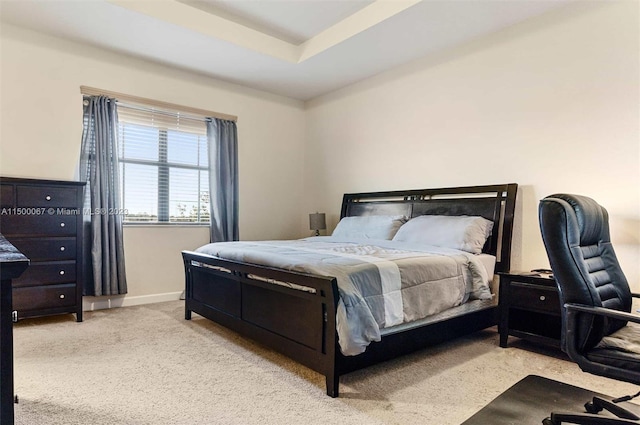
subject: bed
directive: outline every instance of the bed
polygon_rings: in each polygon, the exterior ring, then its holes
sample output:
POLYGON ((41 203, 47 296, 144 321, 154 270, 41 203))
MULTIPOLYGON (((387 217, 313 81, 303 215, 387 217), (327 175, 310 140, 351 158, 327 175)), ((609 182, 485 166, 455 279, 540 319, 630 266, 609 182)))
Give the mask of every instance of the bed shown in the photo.
MULTIPOLYGON (((474 289, 469 276, 476 276, 466 269, 458 280, 465 282, 464 299, 425 317, 418 317, 406 322, 389 320, 393 315, 386 312, 387 322, 362 348, 345 352, 345 303, 351 309, 350 294, 345 291, 342 273, 332 275, 289 266, 291 255, 280 256, 281 261, 271 262, 262 261, 263 257, 276 257, 282 247, 278 240, 261 243, 267 246, 268 253, 249 254, 252 242, 222 243, 182 253, 185 269, 185 319, 190 320, 194 312, 267 346, 324 375, 327 395, 337 398, 339 394, 339 377, 344 374, 497 324, 497 296, 468 297, 474 289)), ((471 270, 478 269, 475 256, 491 257, 491 274, 509 270, 517 183, 495 185, 344 194, 338 228, 348 221, 361 223, 388 217, 402 217, 406 223, 400 226, 393 240, 402 235, 410 241, 413 227, 406 225, 421 222, 441 223, 437 220, 465 220, 471 217, 490 223, 488 237, 470 251, 474 255, 456 252, 461 264, 468 264, 471 270)), ((374 247, 384 253, 386 259, 364 260, 368 269, 395 270, 398 266, 390 263, 389 250, 403 258, 415 256, 412 248, 392 246, 374 247)), ((295 242, 306 256, 316 255, 326 245, 337 242, 320 237, 295 242)), ((342 261, 363 260, 360 256, 348 251, 334 257, 342 261)), ((343 251, 349 247, 329 245, 330 252, 343 251)), ((345 239, 346 244, 356 243, 345 239)), ((365 279, 363 286, 369 286, 365 279)))

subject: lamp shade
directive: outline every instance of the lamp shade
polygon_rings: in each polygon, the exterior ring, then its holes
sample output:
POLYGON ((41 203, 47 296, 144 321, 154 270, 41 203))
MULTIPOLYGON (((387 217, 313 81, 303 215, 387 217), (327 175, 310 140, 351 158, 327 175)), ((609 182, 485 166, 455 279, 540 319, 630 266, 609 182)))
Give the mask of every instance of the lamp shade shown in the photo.
POLYGON ((314 231, 322 230, 326 229, 326 222, 325 213, 316 213, 318 212, 309 214, 309 220, 310 230, 316 230, 314 231))

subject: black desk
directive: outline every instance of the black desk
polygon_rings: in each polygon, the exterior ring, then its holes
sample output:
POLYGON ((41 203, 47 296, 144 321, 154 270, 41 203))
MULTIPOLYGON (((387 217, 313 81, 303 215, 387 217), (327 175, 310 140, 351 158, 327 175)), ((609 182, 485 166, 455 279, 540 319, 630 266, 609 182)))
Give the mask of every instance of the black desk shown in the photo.
POLYGON ((13 350, 13 336, 12 329, 13 323, 12 310, 12 290, 11 279, 19 277, 29 264, 29 260, 23 255, 0 234, 0 379, 0 425, 14 424, 13 350))
MULTIPOLYGON (((543 419, 549 416, 551 412, 584 413, 584 404, 597 395, 610 400, 611 397, 560 382, 534 375, 529 375, 511 387, 466 421, 461 425, 540 425, 543 419)), ((624 402, 619 404, 635 413, 640 414, 640 406, 628 402, 624 402)), ((599 414, 608 417, 613 417, 606 411, 599 414)), ((625 394, 617 394, 613 397, 621 396, 625 394)))

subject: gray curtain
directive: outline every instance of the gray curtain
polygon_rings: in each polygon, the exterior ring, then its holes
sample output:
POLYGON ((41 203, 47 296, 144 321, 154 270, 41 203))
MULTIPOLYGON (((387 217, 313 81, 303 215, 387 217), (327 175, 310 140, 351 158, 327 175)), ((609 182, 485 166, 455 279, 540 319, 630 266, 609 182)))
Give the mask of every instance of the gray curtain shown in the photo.
POLYGON ((116 100, 103 96, 85 96, 84 101, 84 123, 80 163, 80 178, 88 183, 85 187, 85 205, 94 214, 84 215, 85 224, 84 229, 87 267, 85 269, 85 294, 94 296, 122 294, 128 293, 125 272, 122 227, 122 216, 118 213, 120 208, 120 187, 117 142, 117 128, 118 124, 116 100))
POLYGON ((212 118, 207 120, 207 136, 209 148, 209 179, 210 189, 211 233, 210 238, 211 242, 234 241, 239 240, 238 219, 238 168, 237 145, 237 127, 234 121, 212 118))

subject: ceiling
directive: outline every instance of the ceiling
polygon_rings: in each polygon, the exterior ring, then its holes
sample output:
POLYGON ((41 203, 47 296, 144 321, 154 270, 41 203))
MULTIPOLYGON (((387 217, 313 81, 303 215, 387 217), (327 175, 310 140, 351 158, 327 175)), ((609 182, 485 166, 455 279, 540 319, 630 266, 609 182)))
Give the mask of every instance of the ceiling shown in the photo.
POLYGON ((576 0, 186 0, 0 0, 0 21, 177 67, 231 82, 297 99, 308 100, 405 63, 455 46, 534 17, 576 0))

